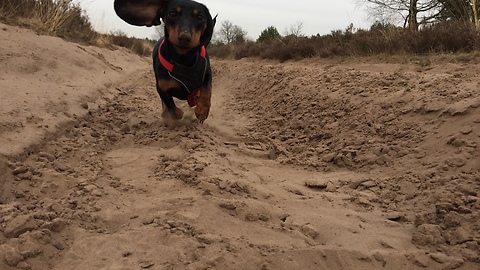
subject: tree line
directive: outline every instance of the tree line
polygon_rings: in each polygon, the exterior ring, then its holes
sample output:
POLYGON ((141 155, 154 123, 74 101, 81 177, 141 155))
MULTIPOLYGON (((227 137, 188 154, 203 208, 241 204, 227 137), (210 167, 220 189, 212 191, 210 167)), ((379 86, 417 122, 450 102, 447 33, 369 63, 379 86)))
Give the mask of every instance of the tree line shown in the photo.
MULTIPOLYGON (((222 23, 219 30, 214 33, 213 42, 215 44, 222 44, 226 45, 235 44, 240 44, 245 42, 250 41, 247 36, 247 31, 227 20, 222 23)), ((282 37, 275 26, 269 26, 262 31, 260 35, 255 41, 260 42, 282 37)), ((303 22, 297 22, 284 29, 284 36, 296 36, 298 37, 304 35, 302 34, 303 22)))
MULTIPOLYGON (((413 31, 418 31, 421 27, 441 22, 450 21, 457 21, 466 23, 471 25, 478 30, 480 30, 480 23, 479 19, 480 9, 480 0, 358 0, 360 4, 366 5, 369 14, 375 19, 372 29, 381 25, 389 25, 393 26, 398 25, 400 20, 403 28, 413 31)), ((223 21, 220 28, 215 34, 214 42, 218 44, 241 44, 248 40, 246 31, 239 26, 229 21, 223 21)), ((257 37, 256 42, 261 42, 283 37, 275 26, 269 26, 257 37)), ((294 36, 298 37, 302 36, 302 23, 298 22, 285 29, 283 36, 294 36)))

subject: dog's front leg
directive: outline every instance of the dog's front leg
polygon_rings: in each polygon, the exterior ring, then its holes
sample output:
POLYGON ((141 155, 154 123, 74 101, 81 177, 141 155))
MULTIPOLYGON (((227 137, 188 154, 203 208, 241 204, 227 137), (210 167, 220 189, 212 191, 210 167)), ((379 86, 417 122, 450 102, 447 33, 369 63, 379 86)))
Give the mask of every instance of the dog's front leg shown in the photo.
POLYGON ((195 113, 198 120, 202 123, 208 118, 209 113, 211 105, 211 96, 212 94, 211 87, 202 86, 200 89, 199 95, 197 101, 197 105, 195 108, 195 113))
POLYGON ((171 118, 179 120, 183 118, 184 112, 179 108, 177 108, 174 102, 173 98, 168 92, 164 92, 160 91, 160 97, 163 103, 163 108, 162 117, 165 118, 171 118))
POLYGON ((179 120, 183 118, 184 113, 181 109, 176 107, 173 97, 169 92, 171 88, 178 87, 173 80, 158 80, 156 88, 159 95, 162 101, 163 108, 162 117, 165 118, 171 118, 179 120))

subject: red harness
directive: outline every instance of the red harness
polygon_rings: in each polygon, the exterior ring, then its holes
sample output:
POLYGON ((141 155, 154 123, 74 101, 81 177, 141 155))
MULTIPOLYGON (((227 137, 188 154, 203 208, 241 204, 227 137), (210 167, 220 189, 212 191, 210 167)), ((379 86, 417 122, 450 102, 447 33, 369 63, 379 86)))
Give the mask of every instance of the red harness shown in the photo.
MULTIPOLYGON (((170 71, 171 72, 173 72, 174 66, 175 65, 171 63, 167 60, 161 55, 161 51, 162 45, 163 45, 165 40, 163 40, 158 48, 158 53, 159 59, 163 67, 168 70, 171 77, 170 71)), ((197 98, 199 95, 200 89, 196 89, 190 92, 187 88, 186 90, 191 93, 187 96, 187 101, 190 107, 193 107, 197 105, 197 98)), ((200 49, 200 56, 205 59, 206 59, 206 49, 203 45, 200 49)))

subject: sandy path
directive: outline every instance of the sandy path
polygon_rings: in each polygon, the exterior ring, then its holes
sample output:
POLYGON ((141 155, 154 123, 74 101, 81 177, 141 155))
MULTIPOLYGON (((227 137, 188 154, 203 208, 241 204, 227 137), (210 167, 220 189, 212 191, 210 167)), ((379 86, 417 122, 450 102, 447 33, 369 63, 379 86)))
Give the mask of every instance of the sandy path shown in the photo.
MULTIPOLYGON (((0 222, 3 233, 0 237, 0 269, 348 269, 478 269, 479 237, 478 232, 479 144, 477 77, 466 68, 438 66, 416 77, 406 65, 330 65, 306 62, 280 64, 244 61, 214 61, 214 95, 211 115, 204 125, 196 124, 192 110, 185 107, 186 117, 174 126, 166 126, 160 115, 161 105, 152 85, 153 75, 145 59, 131 60, 139 68, 114 74, 125 79, 115 81, 100 90, 100 96, 87 91, 85 105, 78 115, 67 115, 66 121, 52 116, 57 128, 42 140, 33 140, 26 153, 7 154, 0 162, 1 181, 0 222), (453 101, 432 85, 440 85, 450 92, 451 70, 465 75, 461 89, 453 101), (405 93, 413 85, 420 85, 424 92, 405 93), (443 145, 443 153, 434 150, 443 145), (391 133, 407 135, 393 137, 391 133)), ((122 66, 107 56, 105 61, 115 66, 122 66)), ((12 119, 18 123, 25 121, 20 117, 12 119)), ((68 102, 82 102, 73 97, 68 102)))
MULTIPOLYGON (((157 269, 202 269, 210 267, 217 269, 280 269, 337 268, 355 265, 355 269, 369 269, 388 260, 392 269, 403 266, 405 252, 415 248, 410 242, 412 226, 395 225, 379 212, 345 206, 350 196, 330 193, 305 187, 305 182, 352 180, 361 180, 366 176, 345 172, 322 174, 281 166, 270 160, 261 143, 233 135, 236 129, 242 130, 244 125, 225 104, 232 99, 227 80, 217 82, 219 91, 214 100, 215 109, 209 122, 200 126, 187 119, 174 128, 165 127, 158 117, 159 107, 156 94, 148 91, 148 84, 142 81, 151 74, 146 74, 138 80, 119 89, 127 94, 116 97, 101 110, 81 122, 78 128, 74 127, 60 138, 48 144, 42 152, 55 153, 55 162, 62 164, 64 173, 58 172, 59 168, 38 168, 46 182, 42 186, 59 185, 52 178, 61 179, 64 186, 49 194, 59 196, 47 204, 59 205, 62 218, 78 226, 70 226, 60 232, 61 242, 69 248, 61 261, 51 264, 56 269, 135 269, 139 267, 157 269), (378 260, 367 259, 375 254, 378 260), (238 123, 230 127, 226 123, 238 123), (124 122, 129 128, 121 127, 124 122), (66 148, 72 149, 64 154, 66 148)), ((39 162, 37 157, 23 165, 32 168, 39 162)))

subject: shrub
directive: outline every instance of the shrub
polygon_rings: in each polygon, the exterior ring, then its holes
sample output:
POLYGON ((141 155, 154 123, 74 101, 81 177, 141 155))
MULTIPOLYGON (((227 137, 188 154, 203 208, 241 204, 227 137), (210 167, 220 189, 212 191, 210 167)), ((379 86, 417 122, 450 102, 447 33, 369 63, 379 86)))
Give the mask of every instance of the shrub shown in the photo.
POLYGON ((418 54, 448 52, 446 53, 464 52, 472 52, 472 51, 480 48, 479 44, 480 42, 480 33, 474 29, 473 25, 459 21, 447 21, 431 25, 416 32, 409 33, 410 37, 408 38, 410 47, 410 51, 418 54))
POLYGON ((261 42, 269 40, 280 38, 280 35, 277 29, 273 26, 269 26, 269 27, 262 31, 260 35, 257 39, 257 42, 261 42))
POLYGON ((261 56, 262 58, 275 59, 283 61, 294 59, 301 59, 315 56, 316 52, 314 44, 307 38, 304 37, 288 36, 281 39, 277 39, 272 42, 262 50, 261 56))
POLYGON ((231 50, 232 46, 227 45, 220 43, 218 44, 213 44, 209 45, 208 50, 209 54, 211 55, 215 55, 215 57, 224 59, 230 57, 232 54, 231 50))
POLYGON ((249 41, 235 47, 234 57, 235 59, 239 59, 247 57, 257 57, 261 56, 263 48, 265 47, 265 44, 261 44, 250 41, 249 41))
MULTIPOLYGON (((247 57, 258 57, 283 61, 291 59, 299 59, 318 56, 322 57, 345 56, 363 56, 401 54, 451 53, 469 53, 480 49, 480 31, 475 30, 471 24, 457 21, 440 22, 423 28, 416 32, 388 24, 376 23, 368 30, 358 30, 354 33, 351 26, 345 30, 334 30, 329 34, 321 36, 302 37, 290 36, 278 38, 261 42, 249 42, 236 46, 228 46, 235 59, 247 57)), ((217 56, 214 50, 211 56, 217 56)), ((224 54, 228 50, 224 49, 224 54)))

